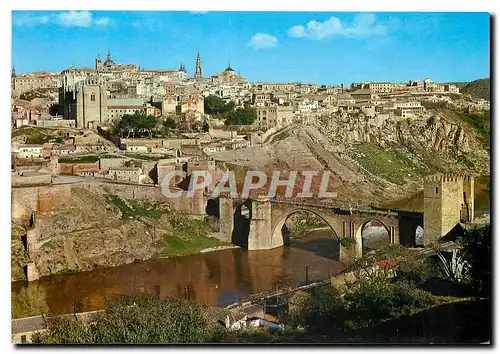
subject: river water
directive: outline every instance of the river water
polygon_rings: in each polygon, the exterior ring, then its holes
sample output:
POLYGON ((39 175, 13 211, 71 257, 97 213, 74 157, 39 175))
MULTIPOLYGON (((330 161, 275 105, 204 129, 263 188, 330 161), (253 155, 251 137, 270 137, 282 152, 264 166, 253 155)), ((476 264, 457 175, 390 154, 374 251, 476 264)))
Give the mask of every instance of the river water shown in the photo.
POLYGON ((228 249, 175 258, 137 262, 127 265, 81 273, 45 277, 34 283, 20 282, 12 283, 12 299, 18 307, 28 306, 39 308, 47 315, 57 315, 66 313, 96 310, 105 308, 109 300, 125 295, 133 295, 139 292, 147 292, 164 299, 168 297, 182 298, 192 300, 197 299, 208 305, 225 306, 246 298, 251 294, 273 289, 277 279, 287 277, 298 285, 317 280, 323 280, 342 269, 342 265, 339 261, 339 242, 333 238, 329 230, 315 230, 303 239, 292 241, 291 245, 271 250, 259 251, 247 251, 240 249, 228 249))

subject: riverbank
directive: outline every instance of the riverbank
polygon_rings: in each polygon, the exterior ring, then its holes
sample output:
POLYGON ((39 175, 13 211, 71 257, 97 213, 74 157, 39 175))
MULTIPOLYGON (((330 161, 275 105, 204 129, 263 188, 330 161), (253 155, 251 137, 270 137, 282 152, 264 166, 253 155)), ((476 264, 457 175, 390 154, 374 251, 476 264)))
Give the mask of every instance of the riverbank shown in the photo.
POLYGON ((204 253, 229 249, 241 248, 241 247, 234 245, 227 245, 225 246, 217 246, 206 248, 202 250, 199 251, 199 253, 204 253))
MULTIPOLYGON (((272 250, 248 251, 233 246, 217 247, 212 251, 177 257, 139 261, 111 268, 98 268, 92 271, 46 276, 33 283, 21 282, 12 283, 11 292, 13 317, 17 318, 38 315, 42 313, 52 316, 68 313, 90 311, 103 309, 109 301, 124 296, 131 296, 139 292, 146 292, 164 299, 169 297, 196 300, 212 306, 224 307, 255 294, 274 289, 273 283, 284 273, 289 275, 298 286, 307 280, 312 282, 328 278, 329 270, 333 273, 341 268, 342 264, 335 260, 335 254, 328 255, 324 246, 321 252, 301 245, 277 248, 272 250)), ((313 245, 325 236, 320 233, 312 233, 310 241, 313 245)))

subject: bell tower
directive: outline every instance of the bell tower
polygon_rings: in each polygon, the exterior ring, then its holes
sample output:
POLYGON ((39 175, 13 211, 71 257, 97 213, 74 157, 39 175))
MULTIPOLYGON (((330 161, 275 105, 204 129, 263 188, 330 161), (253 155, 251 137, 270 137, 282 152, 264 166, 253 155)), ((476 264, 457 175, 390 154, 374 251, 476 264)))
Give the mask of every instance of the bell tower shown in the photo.
POLYGON ((96 58, 95 59, 95 70, 97 71, 101 71, 103 67, 102 62, 102 60, 99 54, 98 54, 96 58))
POLYGON ((203 77, 203 75, 201 63, 200 53, 198 51, 195 67, 195 71, 194 78, 197 79, 202 79, 203 77))

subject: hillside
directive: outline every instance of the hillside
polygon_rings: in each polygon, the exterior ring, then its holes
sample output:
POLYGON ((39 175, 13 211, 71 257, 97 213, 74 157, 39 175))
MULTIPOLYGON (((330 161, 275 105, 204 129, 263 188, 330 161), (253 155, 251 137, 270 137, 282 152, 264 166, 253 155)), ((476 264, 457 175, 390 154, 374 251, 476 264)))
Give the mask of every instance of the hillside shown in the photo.
MULTIPOLYGON (((356 204, 383 206, 389 202, 411 197, 422 188, 424 176, 442 172, 471 173, 478 175, 489 175, 490 164, 489 147, 489 130, 482 123, 490 118, 465 115, 460 111, 447 108, 427 109, 424 116, 405 119, 390 118, 383 120, 370 119, 364 115, 350 116, 332 113, 315 119, 305 126, 292 127, 270 139, 269 144, 232 151, 219 152, 212 156, 216 159, 234 165, 241 165, 249 169, 268 171, 272 169, 306 171, 322 171, 327 169, 331 172, 329 190, 337 191, 337 198, 343 205, 356 204)), ((420 209, 418 201, 409 202, 409 209, 420 209)))
POLYGON ((483 79, 479 79, 471 82, 466 85, 460 89, 460 92, 464 94, 470 94, 474 98, 478 98, 487 100, 491 101, 491 94, 490 89, 491 87, 490 78, 485 78, 483 79))

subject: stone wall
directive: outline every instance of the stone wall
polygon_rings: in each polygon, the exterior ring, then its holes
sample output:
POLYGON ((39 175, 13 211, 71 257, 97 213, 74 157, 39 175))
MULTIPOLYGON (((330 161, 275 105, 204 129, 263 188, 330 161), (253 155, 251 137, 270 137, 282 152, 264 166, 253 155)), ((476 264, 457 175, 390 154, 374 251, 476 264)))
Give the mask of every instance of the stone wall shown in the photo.
POLYGON ((130 160, 130 158, 124 158, 119 157, 115 158, 100 158, 99 161, 99 169, 104 170, 112 168, 115 168, 124 166, 125 162, 130 160))
POLYGON ((94 169, 99 169, 99 161, 97 161, 93 163, 59 163, 59 173, 62 174, 74 174, 79 171, 83 170, 94 169))
POLYGON ((210 128, 209 133, 211 137, 226 139, 235 139, 237 136, 237 131, 233 130, 212 129, 211 129, 210 128))
POLYGON ((52 177, 50 173, 42 173, 34 175, 22 176, 16 173, 11 174, 12 180, 12 186, 33 185, 50 184, 52 180, 52 177))

